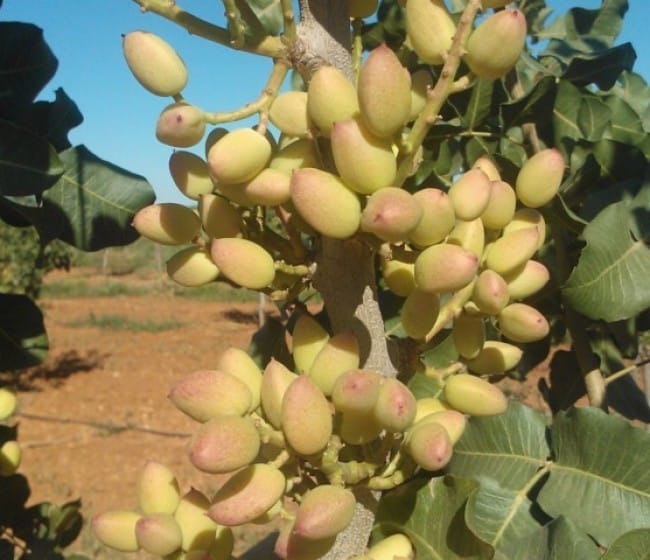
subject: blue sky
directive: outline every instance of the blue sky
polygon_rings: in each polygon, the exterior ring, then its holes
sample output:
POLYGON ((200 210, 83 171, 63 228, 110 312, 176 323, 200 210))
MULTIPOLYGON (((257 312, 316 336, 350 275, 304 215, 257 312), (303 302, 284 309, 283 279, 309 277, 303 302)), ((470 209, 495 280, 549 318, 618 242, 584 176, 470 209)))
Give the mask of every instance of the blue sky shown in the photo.
MULTIPOLYGON (((31 22, 43 28, 46 40, 59 60, 59 70, 43 92, 42 99, 53 99, 55 88, 62 87, 77 104, 84 115, 84 123, 73 130, 70 136, 73 144, 84 144, 97 155, 125 168, 145 176, 153 185, 159 201, 186 201, 176 189, 168 173, 167 162, 172 149, 159 143, 154 136, 156 117, 171 100, 150 95, 132 77, 123 59, 121 49, 121 35, 136 29, 145 29, 165 37, 182 56, 189 70, 189 83, 183 94, 190 101, 209 111, 224 111, 233 110, 256 98, 264 86, 271 64, 267 59, 229 50, 192 36, 174 25, 152 14, 143 14, 132 0, 4 0, 0 13, 0 20, 31 22)), ((636 71, 650 82, 650 38, 647 27, 650 20, 650 0, 629 0, 630 6, 619 42, 632 41, 637 53, 636 71)), ((220 1, 193 0, 179 0, 183 8, 221 24, 223 9, 220 1)), ((600 0, 547 0, 547 5, 555 10, 552 19, 574 5, 592 9, 601 5, 600 0)), ((203 152, 200 145, 195 151, 203 152)))

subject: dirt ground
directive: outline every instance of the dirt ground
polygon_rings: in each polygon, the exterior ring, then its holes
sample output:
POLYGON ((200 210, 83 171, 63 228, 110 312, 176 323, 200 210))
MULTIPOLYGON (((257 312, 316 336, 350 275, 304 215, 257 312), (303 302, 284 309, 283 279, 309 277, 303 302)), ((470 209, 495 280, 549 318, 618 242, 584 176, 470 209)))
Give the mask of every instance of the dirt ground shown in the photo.
MULTIPOLYGON (((20 380, 19 440, 24 450, 20 472, 28 477, 32 492, 30 503, 48 501, 60 504, 81 497, 85 519, 89 519, 97 512, 113 509, 133 508, 136 479, 145 462, 151 458, 173 468, 184 490, 194 486, 210 491, 216 480, 201 476, 190 464, 184 452, 188 437, 197 425, 175 408, 166 397, 169 387, 182 376, 196 370, 212 367, 221 351, 233 344, 245 348, 256 327, 257 307, 255 303, 222 303, 153 294, 152 295, 62 299, 43 299, 40 303, 50 339, 50 354, 45 363, 22 374, 20 380), (143 324, 180 323, 177 327, 159 332, 107 329, 92 325, 107 316, 117 316, 143 324)), ((75 547, 95 558, 113 557, 96 546, 86 526, 75 547)))
MULTIPOLYGON (((167 295, 144 295, 40 300, 52 347, 47 362, 23 373, 20 378, 19 438, 25 452, 20 472, 28 477, 32 492, 30 503, 45 501, 61 503, 78 498, 82 499, 84 517, 88 520, 97 512, 135 507, 134 491, 137 477, 146 461, 153 459, 172 467, 184 490, 194 486, 208 492, 216 488, 218 479, 202 475, 191 466, 184 451, 188 436, 197 425, 172 406, 166 397, 169 387, 182 376, 195 370, 212 367, 221 351, 231 345, 246 347, 257 323, 257 304, 201 301, 167 295), (143 324, 179 323, 176 327, 157 332, 100 328, 101 317, 119 316, 143 324)), ((86 526, 73 548, 97 559, 129 557, 111 553, 96 543, 86 526)), ((518 386, 533 407, 542 403, 531 385, 527 388, 518 386)), ((238 541, 240 551, 250 545, 254 535, 240 533, 238 541)))

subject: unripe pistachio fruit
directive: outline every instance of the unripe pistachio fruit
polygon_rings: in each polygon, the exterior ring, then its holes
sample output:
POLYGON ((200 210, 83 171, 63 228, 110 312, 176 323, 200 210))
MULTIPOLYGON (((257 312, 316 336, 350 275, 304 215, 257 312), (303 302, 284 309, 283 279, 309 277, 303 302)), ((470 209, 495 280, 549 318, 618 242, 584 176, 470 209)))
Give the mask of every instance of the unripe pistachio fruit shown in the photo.
POLYGON ((358 198, 337 176, 315 168, 303 168, 295 171, 292 175, 290 186, 292 203, 304 220, 319 233, 333 238, 344 239, 350 237, 358 230, 361 217, 361 206, 358 198))
POLYGON ((471 299, 481 312, 490 315, 496 315, 505 307, 508 302, 510 296, 507 284, 503 277, 494 271, 489 269, 484 269, 479 275, 474 286, 471 299))
POLYGON ((313 75, 308 85, 307 108, 309 118, 319 132, 324 136, 328 137, 335 122, 349 119, 358 114, 359 109, 356 89, 341 71, 332 66, 321 66, 313 75))
POLYGON ((180 101, 167 106, 162 112, 159 117, 156 126, 156 138, 161 142, 170 146, 182 148, 194 146, 201 141, 205 131, 205 120, 203 112, 197 107, 184 102, 180 101))
POLYGON ((296 453, 307 456, 316 454, 324 450, 332 433, 332 416, 329 404, 325 396, 312 379, 306 376, 300 376, 291 382, 284 395, 281 412, 281 424, 286 440, 296 453))
POLYGON ((407 0, 405 9, 406 29, 408 41, 421 60, 429 64, 436 65, 443 64, 446 54, 451 46, 453 37, 456 31, 455 25, 444 4, 443 0, 407 0))
POLYGON ((532 306, 522 303, 512 303, 504 308, 498 315, 498 320, 499 328, 506 337, 516 342, 525 343, 540 340, 547 336, 550 330, 550 326, 544 315, 532 306))
POLYGON ((156 513, 141 516, 136 523, 135 528, 136 539, 138 544, 141 549, 151 554, 159 556, 165 556, 174 552, 180 549, 182 542, 182 534, 181 529, 173 515, 164 513, 156 513))
POLYGON ((0 388, 0 421, 5 420, 14 414, 17 408, 17 402, 18 402, 16 394, 12 391, 4 387, 0 388))
POLYGON ((420 113, 425 107, 429 90, 433 87, 434 82, 433 77, 429 69, 422 69, 414 72, 411 76, 411 107, 408 120, 411 121, 415 120, 420 113))
POLYGON ((521 267, 503 278, 506 282, 510 298, 513 301, 521 300, 527 298, 536 293, 546 285, 550 278, 550 274, 548 268, 539 261, 529 260, 521 267))
POLYGON ((361 68, 357 87, 361 119, 371 133, 378 137, 385 138, 391 137, 401 130, 408 119, 411 109, 411 79, 409 73, 403 66, 395 54, 384 42, 371 51, 361 68))
POLYGON ((356 336, 350 331, 338 333, 329 338, 325 344, 315 357, 308 374, 325 396, 330 396, 337 379, 345 372, 359 367, 359 345, 356 336))
POLYGON ((255 290, 259 290, 271 284, 275 275, 275 266, 273 258, 264 248, 250 240, 238 238, 219 238, 212 241, 210 250, 212 259, 223 275, 233 282, 243 287, 255 290))
POLYGON ((449 244, 457 245, 472 253, 479 259, 483 256, 485 245, 485 230, 483 222, 480 218, 476 218, 468 221, 462 220, 458 220, 453 228, 447 237, 446 242, 449 244))
POLYGON ((214 185, 210 177, 207 164, 202 158, 191 152, 180 150, 176 150, 171 155, 169 161, 169 169, 173 180, 178 189, 186 196, 194 200, 198 200, 201 195, 211 193, 214 189, 214 185))
POLYGON ((424 188, 413 194, 413 198, 419 203, 422 208, 422 218, 416 227, 410 234, 410 241, 414 244, 420 247, 426 247, 441 242, 449 233, 453 229, 455 221, 455 215, 451 201, 447 193, 439 189, 433 188, 424 188))
POLYGON ((471 416, 488 416, 504 413, 507 407, 508 400, 500 389, 481 378, 470 374, 457 374, 445 380, 444 393, 445 399, 455 409, 471 416))
POLYGON ((251 416, 220 415, 212 418, 201 425, 192 437, 188 450, 188 455, 191 462, 196 468, 204 472, 213 473, 230 473, 253 462, 258 453, 260 446, 260 438, 251 416))
POLYGON ((457 290, 465 286, 475 277, 479 263, 478 259, 475 254, 461 247, 446 243, 442 243, 437 245, 433 245, 422 251, 415 262, 415 276, 416 286, 422 291, 431 293, 450 292, 457 290))
POLYGON ((490 181, 486 174, 480 169, 470 169, 464 173, 453 183, 448 192, 456 217, 462 220, 468 221, 473 220, 479 217, 487 207, 490 196, 490 181))
POLYGON ((0 476, 12 476, 18 469, 22 459, 22 450, 20 444, 15 440, 7 440, 0 447, 0 476))
POLYGON ((383 187, 370 195, 362 212, 360 226, 362 231, 372 233, 384 241, 395 243, 406 241, 419 223, 423 214, 422 207, 414 197, 407 191, 394 187, 383 187))
POLYGON ((217 361, 216 368, 230 374, 244 383, 251 393, 252 399, 248 412, 252 412, 257 409, 260 403, 260 396, 262 380, 262 372, 252 357, 244 350, 235 346, 231 346, 221 353, 217 361))
POLYGON ((366 552, 366 556, 371 560, 393 560, 397 558, 401 560, 413 560, 414 556, 414 552, 412 543, 406 535, 400 533, 396 533, 381 540, 375 544, 366 552))
POLYGON ((485 262, 486 266, 502 276, 511 273, 521 266, 534 255, 538 248, 539 234, 538 230, 532 226, 528 228, 521 229, 506 233, 490 245, 486 255, 485 262))
POLYGON ((485 326, 483 317, 476 315, 470 315, 463 312, 454 319, 452 329, 452 335, 455 346, 460 356, 467 359, 475 358, 481 350, 485 341, 485 326))
POLYGON ((176 203, 160 203, 147 206, 139 210, 135 215, 133 221, 134 228, 143 236, 162 245, 180 245, 190 243, 199 232, 201 227, 200 219, 192 209, 176 203))
POLYGON ((415 287, 408 295, 402 306, 400 317, 403 329, 409 337, 417 340, 424 339, 434 326, 439 314, 440 306, 440 295, 436 292, 427 292, 415 287))
POLYGON ((277 96, 272 103, 269 110, 269 118, 274 125, 283 133, 292 137, 301 137, 306 135, 309 131, 309 122, 307 108, 307 101, 308 97, 307 92, 299 91, 288 91, 277 96))
POLYGON ((228 480, 217 492, 208 511, 208 516, 217 523, 226 526, 238 526, 252 521, 267 512, 281 497, 285 491, 286 483, 284 474, 274 466, 258 462, 239 471, 228 480))
POLYGON ((509 184, 504 181, 498 180, 490 182, 490 194, 488 203, 480 217, 483 224, 486 229, 499 230, 505 227, 513 218, 515 213, 517 197, 514 190, 509 184))
POLYGON ((513 368, 518 364, 524 352, 517 346, 504 342, 491 340, 485 342, 483 348, 476 357, 466 362, 467 366, 470 371, 479 375, 500 375, 513 368))
POLYGON ((123 51, 127 64, 134 76, 143 87, 155 95, 164 96, 174 96, 179 94, 186 85, 188 78, 187 70, 181 58, 169 44, 157 35, 144 31, 138 30, 126 34, 123 38, 123 51))
POLYGON ((272 358, 265 367, 262 378, 261 393, 261 405, 264 415, 274 428, 280 429, 282 422, 282 402, 285 394, 288 388, 297 377, 295 373, 291 371, 280 362, 272 358))
POLYGON ((396 259, 382 259, 380 264, 381 268, 382 277, 386 286, 390 291, 399 296, 404 297, 408 296, 415 287, 414 272, 414 263, 401 261, 396 259))
POLYGON ((537 153, 525 162, 517 176, 516 183, 516 195, 525 206, 532 208, 538 208, 548 203, 557 193, 561 184, 565 166, 562 154, 556 149, 546 149, 537 153))
POLYGON ((331 131, 331 146, 336 168, 346 186, 359 194, 371 194, 381 188, 390 186, 395 178, 397 167, 396 159, 392 147, 391 140, 374 136, 358 118, 335 122, 331 131))
POLYGON ((442 469, 450 461, 453 450, 453 446, 448 432, 442 425, 435 422, 426 422, 414 426, 408 433, 405 445, 407 451, 418 465, 425 470, 430 471, 436 471, 442 469))
POLYGON ((537 248, 539 249, 543 245, 546 238, 546 223, 543 215, 538 210, 531 208, 521 208, 516 211, 511 221, 503 229, 502 235, 506 235, 517 230, 533 227, 538 231, 538 241, 537 248))
POLYGON ((220 415, 243 415, 249 410, 252 398, 250 390, 241 380, 227 373, 216 370, 199 370, 177 381, 172 387, 169 394, 169 398, 175 406, 195 420, 203 422, 220 415))
POLYGON ((375 371, 363 369, 351 369, 340 376, 336 381, 333 388, 331 396, 332 401, 336 409, 341 412, 347 413, 351 412, 359 414, 368 414, 372 412, 379 394, 379 390, 382 380, 382 376, 375 371))
POLYGON ((202 225, 203 229, 208 236, 212 238, 233 238, 241 235, 242 221, 241 215, 229 201, 221 196, 214 194, 205 194, 200 197, 198 205, 198 212, 202 225))
POLYGON ((145 514, 162 513, 172 514, 176 511, 181 498, 179 484, 174 474, 166 465, 153 461, 147 461, 144 468, 139 474, 136 485, 136 494, 139 509, 145 514))
POLYGON ((213 177, 220 183, 233 184, 243 183, 252 179, 265 168, 270 159, 272 151, 271 144, 266 136, 250 128, 240 128, 227 133, 212 146, 208 154, 208 164, 213 177))
POLYGON ((206 496, 195 488, 191 488, 187 493, 183 495, 173 516, 181 529, 182 539, 181 549, 189 554, 195 551, 204 551, 212 549, 217 544, 221 545, 226 550, 232 550, 233 540, 231 530, 219 526, 206 515, 211 503, 206 496))
POLYGON ((195 287, 204 285, 213 281, 219 276, 219 270, 205 249, 196 246, 192 246, 181 250, 173 255, 166 263, 166 270, 168 275, 173 281, 182 286, 189 287, 195 287))
POLYGON ((292 354, 296 368, 298 373, 308 373, 313 363, 316 356, 325 345, 329 339, 329 334, 321 325, 318 321, 309 314, 303 313, 298 318, 295 323, 292 333, 292 354))
POLYGON ((467 41, 464 60, 473 72, 480 77, 494 80, 503 76, 514 67, 522 52, 527 34, 526 16, 519 10, 506 9, 493 14, 481 23, 470 35, 467 41))
POLYGON ((141 516, 139 513, 133 511, 119 510, 111 510, 95 515, 92 520, 92 528, 94 536, 101 542, 109 547, 122 552, 134 552, 138 550, 139 546, 136 538, 135 527, 137 522, 141 516))
POLYGON ((350 490, 329 484, 323 484, 315 487, 305 493, 296 514, 292 533, 310 540, 320 540, 334 537, 345 529, 349 524, 353 517, 356 501, 354 495, 350 490))
POLYGON ((415 416, 416 408, 416 400, 409 388, 400 381, 395 378, 386 378, 380 386, 377 398, 373 410, 374 417, 383 428, 391 432, 402 432, 411 425, 415 416))

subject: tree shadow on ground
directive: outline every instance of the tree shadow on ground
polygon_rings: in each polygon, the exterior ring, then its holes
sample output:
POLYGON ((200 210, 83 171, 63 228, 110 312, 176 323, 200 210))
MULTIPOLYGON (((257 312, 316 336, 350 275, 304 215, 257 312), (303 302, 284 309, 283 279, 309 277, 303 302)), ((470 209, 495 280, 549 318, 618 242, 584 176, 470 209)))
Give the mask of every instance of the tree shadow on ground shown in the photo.
POLYGON ((96 350, 91 350, 81 353, 75 350, 69 350, 57 355, 49 357, 43 364, 27 369, 10 372, 0 372, 0 385, 6 384, 19 391, 41 391, 43 384, 52 387, 61 387, 66 379, 75 374, 86 373, 101 367, 108 354, 103 354, 96 350))

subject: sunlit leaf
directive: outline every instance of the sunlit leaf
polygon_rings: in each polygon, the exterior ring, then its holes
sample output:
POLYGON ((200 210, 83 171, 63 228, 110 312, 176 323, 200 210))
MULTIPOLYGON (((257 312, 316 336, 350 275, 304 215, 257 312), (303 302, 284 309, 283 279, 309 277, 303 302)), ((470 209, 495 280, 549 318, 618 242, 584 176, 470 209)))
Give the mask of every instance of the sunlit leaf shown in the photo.
POLYGON ((494 80, 478 79, 471 91, 471 95, 467 109, 463 117, 463 123, 469 130, 473 130, 483 122, 491 113, 492 94, 494 86, 494 80))
POLYGON ((602 560, 647 560, 650 547, 650 529, 646 528, 642 528, 625 533, 614 541, 607 551, 602 557, 602 560))
POLYGON ((46 357, 49 345, 41 311, 31 298, 25 295, 11 294, 0 294, 0 371, 4 371, 27 368, 41 363, 46 357))
POLYGON ((628 422, 593 408, 582 408, 558 413, 551 429, 551 437, 553 456, 549 478, 540 490, 537 500, 545 512, 552 516, 566 515, 582 530, 593 536, 600 545, 607 546, 623 533, 635 529, 650 526, 650 435, 644 430, 631 426, 628 422))
POLYGON ((465 524, 463 512, 468 497, 477 487, 476 481, 450 476, 429 479, 421 478, 404 484, 383 496, 378 508, 373 535, 375 541, 397 532, 406 534, 414 545, 418 560, 486 560, 493 557, 493 550, 474 536, 465 524))
POLYGON ((283 14, 281 0, 247 0, 248 3, 261 23, 267 33, 271 35, 277 35, 282 31, 283 23, 283 14))
POLYGON ((642 240, 634 238, 631 233, 630 213, 626 204, 622 202, 607 207, 585 228, 583 237, 586 243, 579 260, 562 291, 565 299, 573 308, 590 318, 614 321, 632 317, 650 306, 650 283, 638 280, 650 277, 650 250, 642 240))
POLYGON ((542 414, 518 403, 512 401, 504 414, 488 417, 473 417, 469 419, 466 430, 460 440, 455 446, 453 457, 446 470, 456 475, 480 480, 491 479, 506 489, 519 490, 532 478, 548 457, 550 452, 546 439, 546 423, 542 414))

